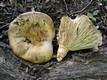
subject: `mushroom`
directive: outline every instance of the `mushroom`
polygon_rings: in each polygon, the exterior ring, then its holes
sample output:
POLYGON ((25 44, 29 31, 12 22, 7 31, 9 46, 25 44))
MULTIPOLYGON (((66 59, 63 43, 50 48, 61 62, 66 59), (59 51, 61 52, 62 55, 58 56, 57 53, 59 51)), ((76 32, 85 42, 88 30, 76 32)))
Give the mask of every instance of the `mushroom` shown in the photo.
POLYGON ((53 54, 53 50, 52 41, 55 35, 55 33, 53 21, 49 16, 43 13, 39 12, 28 12, 24 13, 20 15, 10 23, 10 25, 8 31, 9 42, 12 49, 14 53, 15 54, 20 57, 28 61, 30 61, 34 63, 42 63, 46 62, 50 60, 53 54))
POLYGON ((102 45, 102 35, 98 29, 97 31, 97 29, 92 23, 87 16, 83 15, 78 15, 75 19, 71 19, 71 18, 67 16, 63 16, 61 19, 61 24, 60 22, 58 37, 57 36, 59 47, 57 53, 57 60, 60 61, 66 56, 68 51, 73 51, 85 49, 92 48, 96 50, 94 51, 98 51, 98 46, 102 45))

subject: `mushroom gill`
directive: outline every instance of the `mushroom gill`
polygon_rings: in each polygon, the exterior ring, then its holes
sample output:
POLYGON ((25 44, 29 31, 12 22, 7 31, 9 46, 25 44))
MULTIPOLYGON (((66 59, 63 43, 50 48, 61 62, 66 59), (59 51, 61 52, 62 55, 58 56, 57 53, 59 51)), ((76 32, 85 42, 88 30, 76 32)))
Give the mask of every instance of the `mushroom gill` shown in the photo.
POLYGON ((68 51, 70 50, 73 51, 80 50, 84 49, 93 48, 97 51, 98 49, 98 45, 99 47, 102 43, 102 35, 98 29, 97 31, 97 29, 92 23, 87 16, 83 15, 78 15, 75 19, 71 19, 71 18, 67 16, 63 16, 61 19, 61 24, 60 22, 58 37, 57 36, 59 47, 57 53, 57 60, 60 61, 66 56, 68 51))
POLYGON ((50 60, 53 54, 53 50, 52 41, 54 37, 55 33, 54 26, 52 19, 47 15, 43 13, 39 12, 28 12, 24 13, 20 15, 15 19, 11 22, 8 30, 9 42, 12 49, 15 54, 20 57, 26 60, 30 61, 34 63, 42 63, 46 62, 50 60))

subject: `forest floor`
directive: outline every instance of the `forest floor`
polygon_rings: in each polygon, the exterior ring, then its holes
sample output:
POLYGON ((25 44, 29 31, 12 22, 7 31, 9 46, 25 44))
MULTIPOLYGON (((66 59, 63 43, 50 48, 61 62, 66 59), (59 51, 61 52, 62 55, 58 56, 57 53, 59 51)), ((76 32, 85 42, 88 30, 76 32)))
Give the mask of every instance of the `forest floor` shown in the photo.
POLYGON ((0 3, 0 80, 107 80, 107 1, 105 0, 1 0, 0 3), (96 52, 96 53, 89 49, 90 50, 86 50, 74 51, 75 52, 69 51, 69 52, 67 56, 65 57, 63 61, 59 62, 57 62, 56 58, 56 54, 58 47, 56 37, 53 42, 54 48, 54 55, 50 61, 46 63, 42 64, 35 64, 24 60, 14 55, 9 45, 8 34, 8 29, 10 22, 14 19, 20 14, 26 12, 31 11, 32 9, 48 14, 53 20, 54 21, 56 34, 58 33, 58 28, 60 21, 60 20, 63 15, 67 15, 71 17, 71 18, 75 18, 77 14, 84 14, 89 16, 94 25, 98 27, 98 28, 101 32, 103 36, 103 42, 102 46, 99 47, 99 52, 96 52))

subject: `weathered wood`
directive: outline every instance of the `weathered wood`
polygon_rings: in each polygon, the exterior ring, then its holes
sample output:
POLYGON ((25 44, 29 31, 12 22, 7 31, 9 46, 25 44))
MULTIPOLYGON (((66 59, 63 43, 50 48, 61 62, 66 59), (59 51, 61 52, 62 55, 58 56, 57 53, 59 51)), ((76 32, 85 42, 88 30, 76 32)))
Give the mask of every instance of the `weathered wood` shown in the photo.
POLYGON ((34 64, 27 62, 23 60, 20 60, 20 58, 16 57, 12 52, 8 53, 9 51, 5 49, 0 48, 0 80, 24 80, 22 79, 29 80, 33 80, 37 79, 38 80, 92 80, 90 79, 94 80, 98 79, 99 80, 106 80, 107 78, 107 52, 93 53, 86 53, 82 55, 83 54, 72 54, 72 58, 66 57, 68 58, 66 61, 66 59, 59 63, 56 60, 54 63, 53 58, 50 62, 43 64, 34 64), (90 56, 87 56, 88 55, 90 56))

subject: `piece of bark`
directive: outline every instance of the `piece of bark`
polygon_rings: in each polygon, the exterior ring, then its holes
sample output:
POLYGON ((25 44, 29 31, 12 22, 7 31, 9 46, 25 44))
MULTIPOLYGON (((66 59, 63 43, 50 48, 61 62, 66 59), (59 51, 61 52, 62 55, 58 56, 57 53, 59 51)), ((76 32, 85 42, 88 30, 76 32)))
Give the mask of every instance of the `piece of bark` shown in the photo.
POLYGON ((93 58, 91 54, 91 56, 88 60, 87 58, 85 63, 79 62, 72 62, 72 60, 64 61, 57 66, 55 67, 57 68, 52 69, 48 75, 46 76, 48 76, 48 80, 88 80, 92 79, 93 80, 99 79, 103 80, 102 79, 106 80, 107 78, 107 52, 103 53, 94 53, 97 55, 93 55, 93 58))

